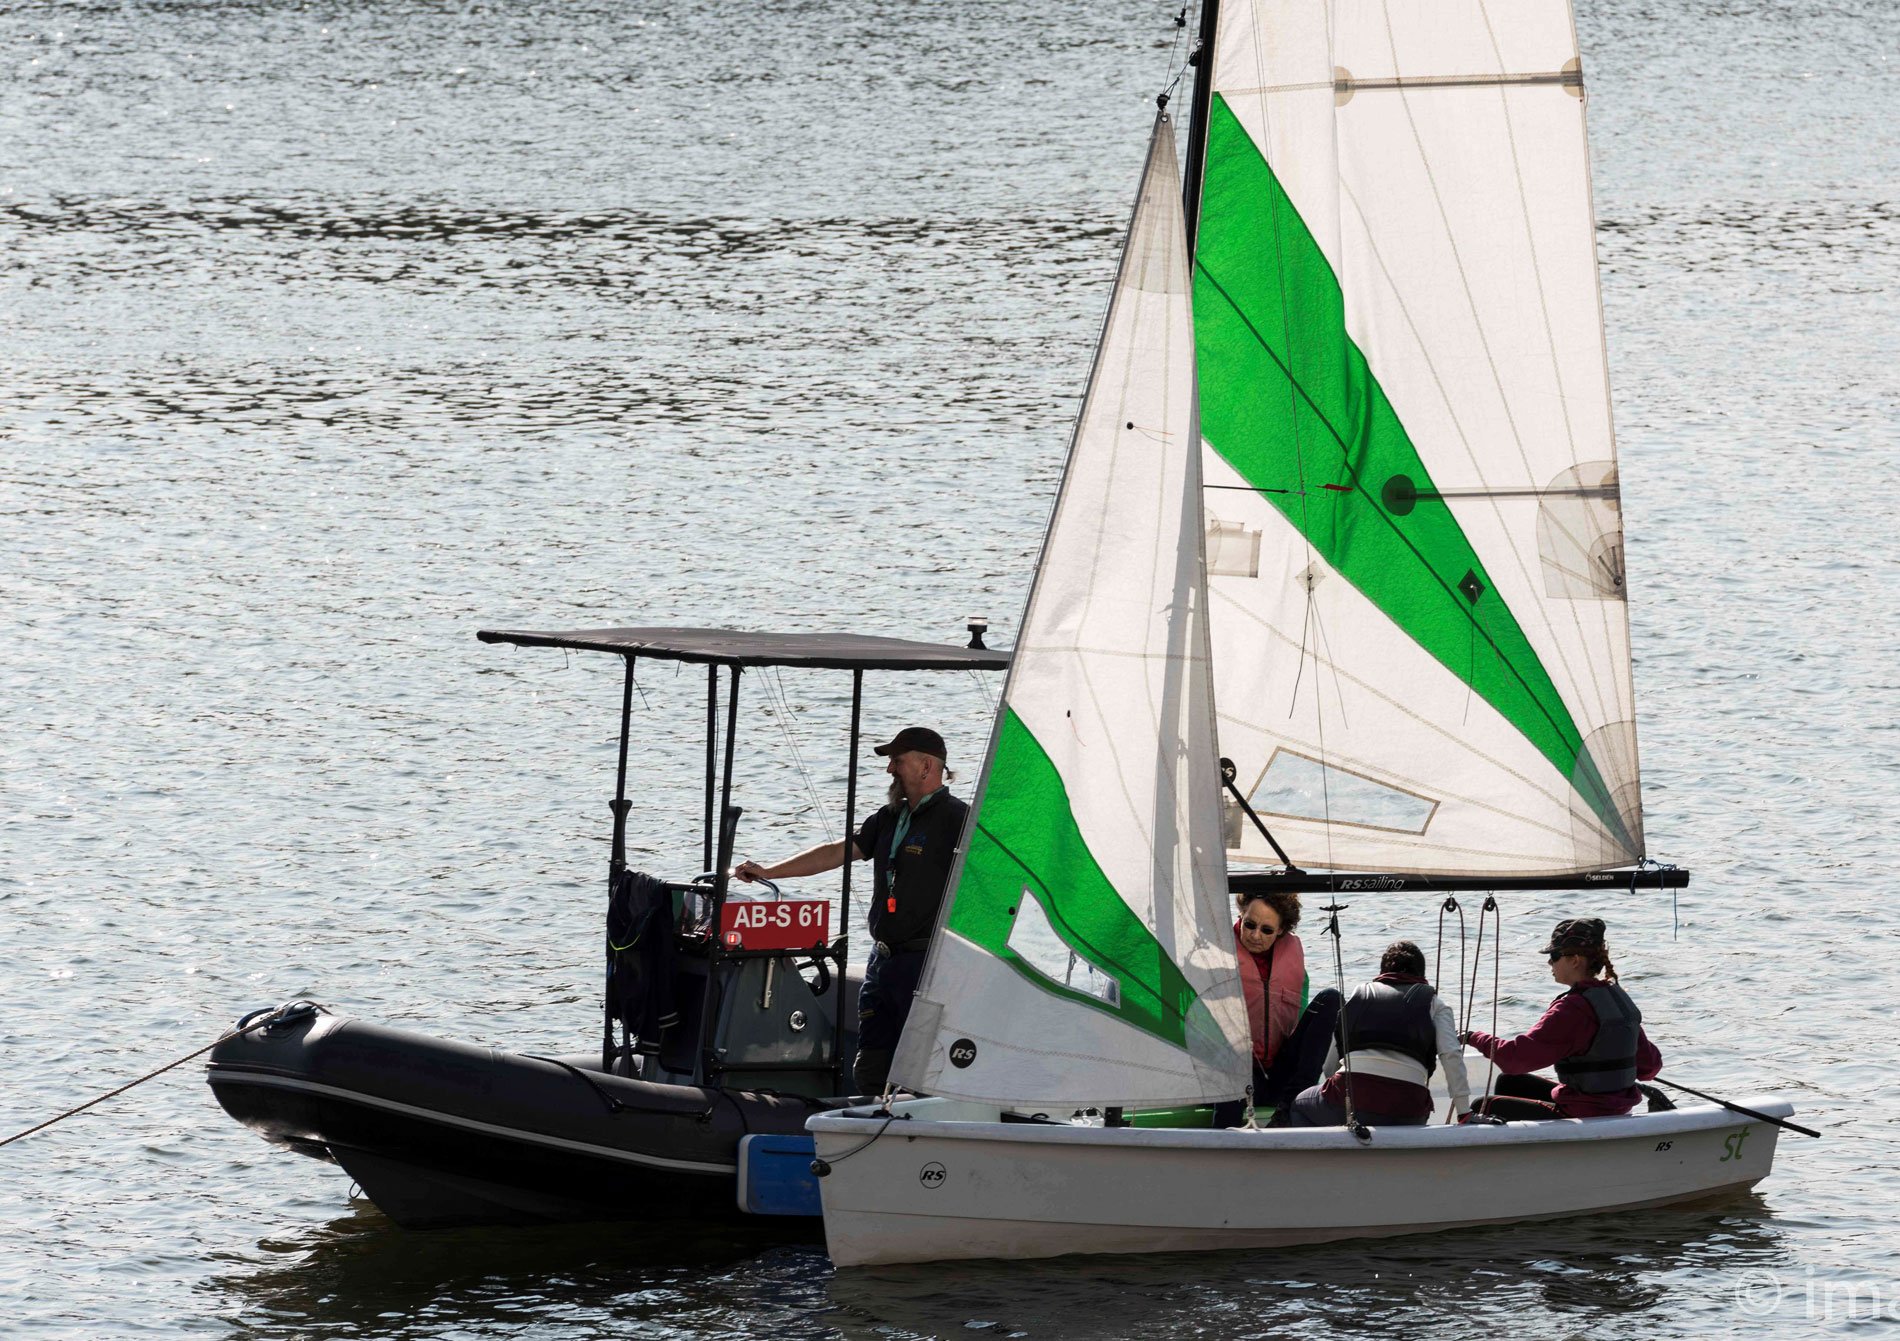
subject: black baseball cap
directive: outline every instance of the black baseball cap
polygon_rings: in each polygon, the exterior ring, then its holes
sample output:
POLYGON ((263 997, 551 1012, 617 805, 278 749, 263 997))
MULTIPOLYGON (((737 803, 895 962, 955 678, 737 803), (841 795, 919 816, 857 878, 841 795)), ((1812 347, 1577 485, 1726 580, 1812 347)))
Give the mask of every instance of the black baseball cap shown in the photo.
POLYGON ((1549 942, 1542 952, 1547 955, 1575 953, 1604 947, 1606 929, 1604 921, 1596 918, 1560 920, 1551 934, 1549 942))
POLYGON ((919 726, 910 726, 903 729, 888 743, 874 748, 874 753, 879 756, 889 757, 908 752, 920 752, 948 761, 945 743, 940 734, 930 728, 919 726))

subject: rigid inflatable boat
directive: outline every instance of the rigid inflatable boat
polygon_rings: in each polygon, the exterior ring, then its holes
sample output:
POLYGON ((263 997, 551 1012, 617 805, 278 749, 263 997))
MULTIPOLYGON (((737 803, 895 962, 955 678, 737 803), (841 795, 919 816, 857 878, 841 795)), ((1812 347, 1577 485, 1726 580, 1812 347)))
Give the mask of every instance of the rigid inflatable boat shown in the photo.
POLYGON ((439 1039, 337 1015, 306 1002, 261 1027, 226 1037, 211 1054, 207 1077, 223 1109, 270 1141, 340 1166, 384 1213, 404 1227, 624 1218, 726 1219, 745 1213, 735 1194, 743 1139, 756 1134, 802 1137, 805 1119, 846 1100, 776 1091, 649 1081, 607 1071, 597 1054, 539 1057, 439 1039))
POLYGON ((741 810, 731 803, 739 679, 747 667, 786 666, 849 669, 853 677, 844 833, 854 833, 862 681, 865 670, 998 670, 1009 655, 983 648, 978 625, 967 648, 863 636, 633 628, 557 633, 481 633, 483 641, 611 652, 625 659, 606 936, 606 987, 600 1048, 581 1055, 537 1056, 454 1042, 345 1017, 306 1001, 251 1012, 211 1051, 206 1076, 222 1108, 270 1141, 340 1166, 381 1210, 406 1227, 615 1218, 707 1220, 748 1215, 819 1215, 807 1118, 851 1103, 849 1062, 856 1050, 858 978, 847 974, 851 871, 845 864, 838 900, 784 898, 766 881, 766 898, 728 897, 727 881, 741 810), (698 878, 681 884, 626 869, 627 763, 635 662, 642 657, 708 666, 705 825, 698 878), (716 745, 722 667, 726 671, 723 763, 716 745))

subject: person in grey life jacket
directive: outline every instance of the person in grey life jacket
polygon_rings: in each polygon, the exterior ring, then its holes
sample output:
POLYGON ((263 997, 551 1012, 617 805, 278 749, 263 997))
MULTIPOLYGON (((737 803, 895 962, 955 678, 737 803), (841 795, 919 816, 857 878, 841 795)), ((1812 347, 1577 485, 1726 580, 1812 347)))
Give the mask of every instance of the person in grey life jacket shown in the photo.
POLYGON ((873 752, 888 759, 886 770, 892 778, 888 803, 868 817, 851 838, 817 846, 769 866, 748 859, 733 868, 733 877, 745 882, 811 875, 838 868, 848 858, 873 861, 873 886, 867 921, 874 942, 859 998, 859 1045, 853 1069, 855 1089, 862 1094, 882 1091, 921 974, 969 806, 948 792, 947 748, 940 734, 925 726, 908 726, 873 752))
POLYGON ((1387 947, 1381 959, 1379 976, 1357 988, 1342 1007, 1340 1026, 1323 1065, 1324 1083, 1303 1090, 1293 1101, 1292 1126, 1339 1126, 1346 1122, 1349 1084, 1353 1118, 1371 1125, 1425 1125, 1434 1110, 1429 1078, 1441 1064, 1454 1114, 1461 1115, 1469 1109, 1469 1086, 1453 1013, 1425 977, 1425 958, 1415 942, 1400 940, 1387 947), (1340 1036, 1344 1038, 1345 1057, 1342 1069, 1340 1036))
POLYGON ((1462 1039, 1496 1064, 1500 1072, 1491 1097, 1481 1100, 1473 1112, 1506 1121, 1615 1116, 1627 1113, 1646 1095, 1652 1109, 1674 1107, 1660 1093, 1640 1084, 1655 1077, 1662 1067, 1661 1055, 1642 1029, 1642 1013, 1619 983, 1606 945, 1604 921, 1594 918, 1559 921, 1544 950, 1553 979, 1565 988, 1529 1032, 1509 1041, 1480 1030, 1467 1030, 1462 1039), (1556 1080, 1529 1074, 1548 1066, 1555 1070, 1556 1080))

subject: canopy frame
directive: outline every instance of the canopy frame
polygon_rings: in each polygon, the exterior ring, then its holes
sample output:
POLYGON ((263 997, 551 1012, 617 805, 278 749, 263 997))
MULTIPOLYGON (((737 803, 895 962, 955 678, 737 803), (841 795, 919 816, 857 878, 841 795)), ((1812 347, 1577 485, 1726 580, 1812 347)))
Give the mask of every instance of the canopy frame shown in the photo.
MULTIPOLYGON (((631 807, 627 782, 636 663, 640 658, 707 665, 702 852, 704 871, 710 880, 712 938, 707 951, 713 961, 745 955, 719 944, 717 930, 726 899, 741 808, 732 804, 739 682, 745 669, 771 666, 851 670, 852 683, 843 842, 850 844, 855 834, 864 674, 868 670, 1007 670, 1012 654, 981 646, 981 633, 973 623, 971 647, 851 634, 800 633, 784 634, 676 627, 632 627, 553 632, 482 630, 476 635, 481 642, 611 653, 624 658, 610 860, 610 881, 625 869, 626 822, 631 807), (723 751, 720 727, 720 669, 727 670, 723 751)), ((695 1083, 718 1087, 722 1063, 710 1052, 716 973, 708 972, 700 1016, 701 1044, 696 1053, 695 1083)), ((841 867, 838 927, 830 955, 837 965, 840 993, 848 960, 852 862, 848 847, 841 867)), ((832 1067, 837 1088, 844 1089, 846 1012, 837 1010, 832 1067)))

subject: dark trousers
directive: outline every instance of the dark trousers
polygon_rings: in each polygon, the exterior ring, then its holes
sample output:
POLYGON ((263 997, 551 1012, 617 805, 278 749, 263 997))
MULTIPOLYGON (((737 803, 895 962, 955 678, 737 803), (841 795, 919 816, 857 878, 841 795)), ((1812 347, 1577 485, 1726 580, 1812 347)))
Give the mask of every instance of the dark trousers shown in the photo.
MULTIPOLYGON (((1323 1093, 1323 1086, 1313 1086, 1301 1092, 1294 1100, 1291 1112, 1291 1125, 1295 1127, 1335 1127, 1346 1125, 1345 1104, 1327 1099, 1323 1093)), ((1353 1116, 1360 1122, 1372 1126, 1423 1126, 1429 1121, 1429 1114, 1385 1112, 1375 1108, 1355 1108, 1353 1116)))
POLYGON ((926 957, 923 951, 902 951, 888 957, 875 950, 867 963, 859 1000, 859 1047, 853 1066, 853 1089, 860 1094, 879 1094, 885 1088, 896 1048, 910 1010, 926 957))
MULTIPOLYGON (((1252 1079, 1255 1108, 1288 1109, 1295 1097, 1303 1090, 1318 1082, 1328 1048, 1333 1039, 1343 999, 1336 989, 1327 988, 1312 996, 1290 1036, 1284 1041, 1265 1070, 1254 1062, 1252 1079)), ((1240 1124, 1244 1108, 1238 1100, 1216 1106, 1214 1122, 1218 1128, 1240 1124)))
POLYGON ((1498 1075, 1492 1086, 1493 1094, 1478 1101, 1474 1106, 1475 1111, 1507 1121, 1536 1121, 1557 1119, 1563 1116, 1552 1100, 1555 1082, 1545 1077, 1534 1075, 1498 1075))

